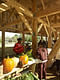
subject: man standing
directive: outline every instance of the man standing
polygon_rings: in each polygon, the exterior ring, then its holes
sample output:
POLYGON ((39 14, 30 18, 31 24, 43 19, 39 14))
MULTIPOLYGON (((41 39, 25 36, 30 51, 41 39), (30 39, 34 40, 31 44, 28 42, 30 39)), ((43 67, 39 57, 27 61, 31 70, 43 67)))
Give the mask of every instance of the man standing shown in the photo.
POLYGON ((23 39, 19 38, 16 40, 18 41, 13 48, 13 50, 16 54, 17 56, 21 55, 22 52, 24 52, 24 46, 21 44, 22 40, 23 39))

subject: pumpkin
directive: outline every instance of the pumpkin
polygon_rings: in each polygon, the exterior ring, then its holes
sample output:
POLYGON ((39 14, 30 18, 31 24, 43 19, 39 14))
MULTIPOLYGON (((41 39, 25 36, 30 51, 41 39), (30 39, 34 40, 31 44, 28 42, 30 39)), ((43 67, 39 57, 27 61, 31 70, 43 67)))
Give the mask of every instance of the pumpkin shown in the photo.
POLYGON ((22 55, 24 56, 20 56, 19 60, 22 61, 23 64, 27 64, 28 62, 28 56, 26 55, 22 55))
POLYGON ((12 58, 14 62, 14 67, 18 67, 17 66, 19 62, 19 58, 14 57, 12 58))
POLYGON ((12 58, 4 58, 3 61, 3 71, 4 73, 8 73, 8 72, 12 71, 12 70, 14 67, 14 62, 12 58))

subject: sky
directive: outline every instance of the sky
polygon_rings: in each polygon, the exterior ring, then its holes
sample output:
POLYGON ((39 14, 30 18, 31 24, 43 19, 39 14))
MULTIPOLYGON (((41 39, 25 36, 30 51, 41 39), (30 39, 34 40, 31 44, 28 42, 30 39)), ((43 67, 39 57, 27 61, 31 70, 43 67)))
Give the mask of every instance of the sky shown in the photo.
MULTIPOLYGON (((17 33, 5 32, 5 37, 13 37, 15 34, 20 35, 17 33)), ((0 30, 0 35, 1 37, 2 33, 0 30)))

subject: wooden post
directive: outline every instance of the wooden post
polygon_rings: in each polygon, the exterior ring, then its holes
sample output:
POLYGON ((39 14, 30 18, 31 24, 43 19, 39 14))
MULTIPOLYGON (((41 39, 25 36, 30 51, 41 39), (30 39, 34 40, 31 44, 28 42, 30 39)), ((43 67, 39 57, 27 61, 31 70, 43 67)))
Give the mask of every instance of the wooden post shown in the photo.
POLYGON ((23 29, 22 34, 23 42, 23 46, 24 44, 25 39, 24 30, 24 24, 22 25, 23 29))
POLYGON ((5 31, 3 29, 2 34, 2 60, 4 58, 5 50, 5 31))
POLYGON ((48 29, 49 33, 48 42, 48 48, 51 48, 52 46, 52 35, 51 28, 48 29))
POLYGON ((33 29, 32 40, 32 44, 33 54, 35 57, 37 46, 37 22, 35 17, 33 20, 33 24, 32 31, 33 29))
POLYGON ((23 47, 24 45, 25 39, 25 35, 23 31, 22 35, 23 43, 23 47))
POLYGON ((57 40, 57 32, 54 32, 54 40, 57 40))
POLYGON ((35 10, 36 12, 36 0, 33 0, 32 4, 33 3, 32 7, 33 11, 33 15, 32 26, 32 32, 33 30, 32 39, 32 48, 34 57, 35 57, 37 46, 37 20, 35 14, 36 16, 35 10))

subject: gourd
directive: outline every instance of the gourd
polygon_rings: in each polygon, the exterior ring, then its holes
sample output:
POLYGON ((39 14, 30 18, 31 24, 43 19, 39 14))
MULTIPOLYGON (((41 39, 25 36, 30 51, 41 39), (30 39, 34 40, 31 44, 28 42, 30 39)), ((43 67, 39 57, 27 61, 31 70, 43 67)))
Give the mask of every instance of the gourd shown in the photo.
POLYGON ((12 70, 14 67, 14 62, 12 58, 4 58, 3 61, 3 71, 4 73, 8 73, 8 72, 12 71, 12 70))
POLYGON ((19 61, 22 61, 23 65, 28 63, 28 56, 26 55, 22 55, 24 56, 20 56, 19 61))

